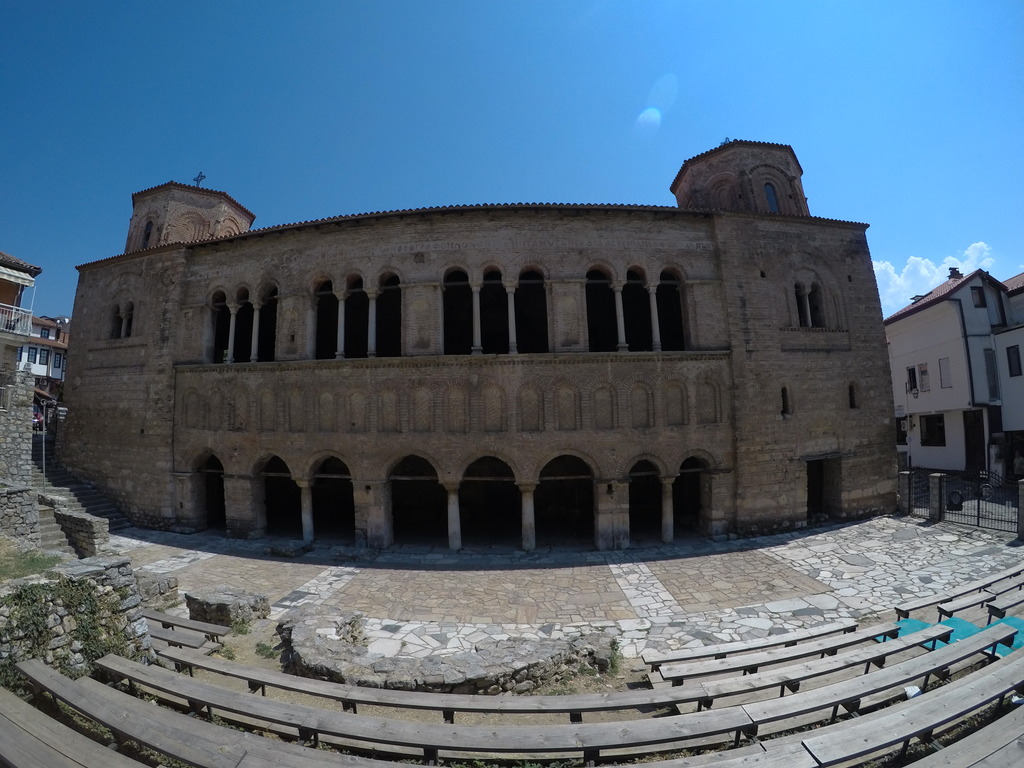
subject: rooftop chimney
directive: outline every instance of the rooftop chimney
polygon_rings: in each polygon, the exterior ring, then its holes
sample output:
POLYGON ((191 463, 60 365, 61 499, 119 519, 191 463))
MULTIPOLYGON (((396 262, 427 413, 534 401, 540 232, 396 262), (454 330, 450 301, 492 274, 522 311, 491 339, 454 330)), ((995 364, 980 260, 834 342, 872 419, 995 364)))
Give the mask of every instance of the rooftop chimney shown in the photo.
POLYGON ((961 279, 963 276, 957 267, 949 267, 949 279, 961 279))

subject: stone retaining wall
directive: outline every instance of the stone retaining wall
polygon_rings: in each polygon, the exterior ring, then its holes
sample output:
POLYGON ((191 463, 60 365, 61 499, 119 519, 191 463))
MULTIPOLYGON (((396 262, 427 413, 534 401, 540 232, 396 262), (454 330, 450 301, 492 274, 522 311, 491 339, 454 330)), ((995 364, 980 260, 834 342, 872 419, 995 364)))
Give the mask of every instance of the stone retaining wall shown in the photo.
POLYGON ((62 510, 54 505, 54 518, 79 556, 85 558, 94 557, 108 550, 110 546, 109 523, 107 519, 78 511, 62 510))
POLYGON ((477 643, 473 650, 418 658, 403 655, 387 656, 367 651, 363 638, 363 617, 359 612, 328 613, 312 608, 292 611, 283 617, 277 628, 284 647, 282 662, 285 670, 293 674, 368 687, 435 692, 496 695, 504 692, 527 693, 541 683, 571 677, 582 668, 600 672, 610 669, 615 652, 612 638, 599 633, 563 640, 517 638, 493 639, 477 643))
POLYGON ((40 542, 39 515, 36 493, 31 487, 0 487, 0 533, 8 535, 23 545, 38 547, 40 542))
POLYGON ((52 569, 53 577, 33 576, 9 582, 0 587, 0 683, 15 681, 16 675, 10 666, 23 659, 42 656, 46 663, 74 676, 88 673, 91 662, 108 652, 116 652, 133 658, 152 657, 151 643, 148 626, 141 612, 141 601, 130 558, 119 557, 95 557, 61 564, 52 569))

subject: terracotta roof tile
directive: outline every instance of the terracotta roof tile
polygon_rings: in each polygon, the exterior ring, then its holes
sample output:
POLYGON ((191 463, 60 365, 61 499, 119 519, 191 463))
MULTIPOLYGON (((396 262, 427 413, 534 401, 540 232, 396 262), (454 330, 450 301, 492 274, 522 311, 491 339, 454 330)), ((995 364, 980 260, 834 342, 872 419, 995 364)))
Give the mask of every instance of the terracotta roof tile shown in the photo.
POLYGON ((673 191, 679 182, 685 171, 690 163, 696 160, 710 156, 729 149, 741 146, 762 147, 773 147, 787 149, 793 156, 802 174, 802 169, 791 145, 769 142, 734 139, 685 160, 670 185, 668 190, 673 191))
POLYGON ((1003 282, 1009 292, 1014 294, 1024 289, 1024 273, 1020 273, 1004 281, 1003 282))
POLYGON ((910 304, 895 312, 882 322, 887 325, 894 321, 915 313, 923 309, 933 305, 944 299, 948 294, 964 283, 979 275, 1001 289, 1006 290, 1008 286, 992 277, 985 270, 979 269, 968 274, 950 278, 926 294, 918 298, 910 304))
POLYGON ((224 199, 244 212, 254 220, 257 216, 250 211, 227 193, 222 191, 191 185, 184 184, 172 180, 160 185, 148 188, 137 192, 132 195, 133 205, 137 197, 143 196, 158 190, 171 187, 184 190, 201 192, 210 195, 224 199))
POLYGON ((10 268, 25 272, 34 277, 42 272, 42 268, 37 266, 32 265, 18 258, 2 252, 0 252, 0 265, 6 266, 10 268))

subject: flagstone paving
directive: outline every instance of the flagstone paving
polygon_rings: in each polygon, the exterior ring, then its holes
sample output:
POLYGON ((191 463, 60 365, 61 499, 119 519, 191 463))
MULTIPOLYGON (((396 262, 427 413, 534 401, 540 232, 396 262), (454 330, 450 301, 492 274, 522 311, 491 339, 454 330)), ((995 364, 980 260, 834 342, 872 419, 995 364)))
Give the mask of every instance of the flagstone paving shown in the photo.
POLYGON ((881 614, 906 599, 942 591, 1023 560, 1024 550, 1011 534, 899 517, 882 517, 856 523, 731 542, 713 542, 697 539, 614 552, 585 552, 555 548, 527 553, 498 547, 453 551, 430 547, 403 546, 383 551, 359 549, 325 541, 294 557, 273 555, 269 552, 301 551, 294 542, 229 540, 210 532, 190 535, 132 529, 111 537, 113 548, 132 557, 135 568, 178 577, 180 593, 229 586, 268 595, 274 618, 299 605, 319 605, 326 615, 354 610, 364 613, 370 652, 424 655, 466 650, 481 639, 514 636, 557 638, 599 631, 615 636, 625 657, 636 657, 646 648, 666 650, 713 642, 755 638, 824 621, 881 614))

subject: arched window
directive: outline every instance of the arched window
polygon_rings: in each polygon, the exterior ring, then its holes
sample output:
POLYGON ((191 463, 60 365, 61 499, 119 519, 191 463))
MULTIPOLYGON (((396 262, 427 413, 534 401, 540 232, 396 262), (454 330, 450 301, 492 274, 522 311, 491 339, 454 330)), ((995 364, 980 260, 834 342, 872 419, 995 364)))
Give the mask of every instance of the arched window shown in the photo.
POLYGON ((131 337, 132 333, 134 316, 134 307, 133 302, 128 302, 125 306, 123 318, 123 337, 127 338, 131 337))
POLYGON ((501 273, 495 269, 485 273, 480 295, 481 344, 483 354, 505 354, 509 353, 508 314, 507 295, 503 285, 501 273))
POLYGON ((230 311, 226 303, 226 298, 223 292, 219 291, 214 294, 211 303, 211 314, 213 335, 212 340, 212 347, 209 362, 218 363, 226 362, 229 341, 230 325, 230 311))
POLYGON ((258 329, 257 350, 258 359, 262 361, 274 361, 276 354, 276 336, 277 324, 278 290, 275 286, 265 291, 263 296, 258 329))
POLYGON ((366 358, 368 354, 368 322, 369 300, 364 288, 363 279, 358 276, 351 276, 348 281, 348 288, 345 303, 344 318, 344 350, 345 358, 366 358))
POLYGON ((764 188, 765 195, 769 211, 773 213, 780 213, 776 191, 776 190, 773 184, 769 183, 765 183, 764 188))
POLYGON ((254 309, 247 289, 241 287, 236 294, 238 308, 235 313, 235 328, 232 360, 235 362, 251 362, 253 353, 252 342, 252 335, 254 319, 254 309))
POLYGON ((662 271, 656 294, 659 325, 661 341, 661 349, 665 351, 681 351, 686 349, 683 320, 682 285, 680 279, 672 273, 667 271, 662 271))
POLYGON ((781 387, 781 408, 780 413, 784 416, 790 415, 792 412, 788 387, 781 387))
POLYGON ((850 409, 855 409, 859 408, 857 387, 855 383, 850 383, 848 386, 848 405, 850 409))
POLYGON ((338 336, 338 300, 333 291, 333 283, 328 280, 319 284, 314 292, 316 317, 314 359, 332 359, 336 356, 338 336))
POLYGON ((615 300, 610 278, 602 270, 592 269, 586 274, 586 303, 589 340, 589 352, 607 352, 616 350, 618 341, 615 300))
POLYGON ((826 327, 823 294, 821 287, 817 283, 813 283, 808 293, 808 308, 810 323, 810 327, 822 328, 826 327))
POLYGON ((402 306, 400 280, 395 274, 381 277, 380 284, 380 291, 376 300, 376 356, 381 357, 400 357, 402 353, 402 339, 401 335, 402 317, 402 306))
POLYGON ((144 229, 143 237, 140 249, 146 249, 149 245, 151 239, 153 228, 153 224, 152 220, 147 220, 144 229))
POLYGON ((121 312, 120 305, 115 305, 111 316, 110 337, 112 339, 116 339, 121 338, 123 317, 121 312))
POLYGON ((810 327, 810 313, 808 301, 807 291, 802 283, 797 282, 794 286, 794 293, 796 302, 798 325, 800 327, 810 327))
POLYGON ((635 269, 628 269, 627 274, 627 279, 622 291, 622 297, 626 342, 630 351, 651 351, 653 343, 650 302, 643 274, 635 269))
POLYGON ((546 294, 543 275, 539 271, 527 270, 520 274, 517 288, 514 295, 516 326, 517 347, 518 353, 545 353, 549 351, 546 294))
POLYGON ((443 353, 447 355, 467 355, 472 353, 473 332, 472 292, 466 272, 459 270, 453 270, 444 276, 443 289, 443 326, 444 336, 443 353))

